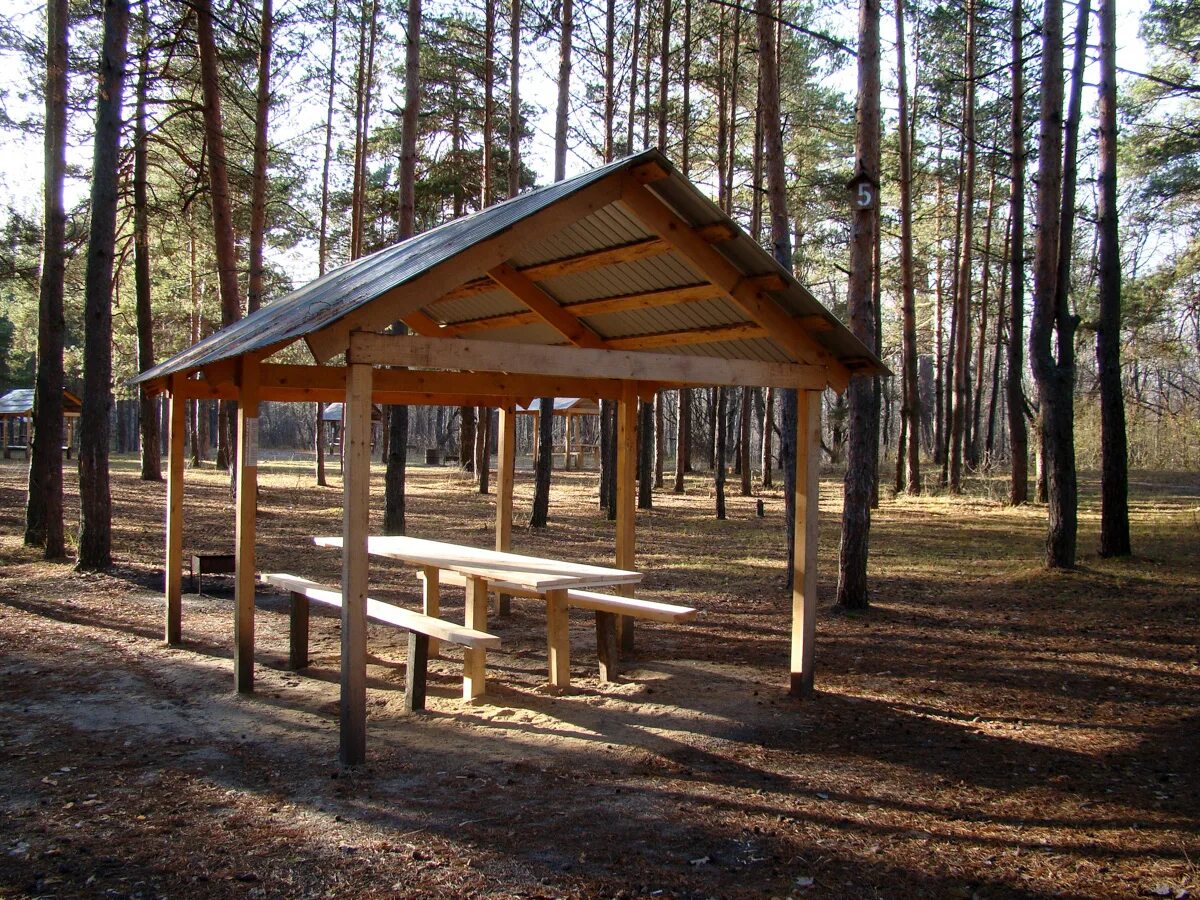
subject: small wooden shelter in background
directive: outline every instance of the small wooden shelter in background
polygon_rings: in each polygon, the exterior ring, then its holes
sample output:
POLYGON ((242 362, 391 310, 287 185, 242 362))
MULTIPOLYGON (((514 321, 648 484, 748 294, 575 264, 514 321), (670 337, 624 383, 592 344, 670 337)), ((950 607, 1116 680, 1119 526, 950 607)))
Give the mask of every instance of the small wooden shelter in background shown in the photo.
POLYGON ((798 390, 795 557, 790 690, 798 696, 812 690, 815 632, 820 394, 828 386, 841 392, 854 374, 886 374, 881 362, 777 262, 653 149, 479 211, 343 266, 232 324, 134 379, 148 391, 169 393, 171 414, 166 555, 166 638, 180 641, 184 403, 190 397, 238 400, 234 666, 237 691, 253 690, 258 405, 264 400, 346 402, 342 578, 341 757, 347 764, 365 760, 367 550, 371 403, 485 405, 500 408, 496 547, 510 549, 515 406, 541 396, 608 398, 618 402, 616 567, 634 570, 636 404, 661 390, 689 386, 768 386, 798 390), (317 365, 273 365, 268 357, 299 340, 305 341, 317 365), (414 334, 387 333, 398 319, 414 334))
MULTIPOLYGON (((3 457, 9 459, 12 450, 23 448, 28 457, 32 432, 31 425, 34 401, 34 390, 30 388, 12 390, 0 397, 0 420, 3 426, 3 457)), ((75 426, 81 412, 82 403, 80 398, 64 388, 63 395, 64 439, 65 449, 69 458, 70 448, 74 446, 75 426)))
MULTIPOLYGON (((564 439, 562 450, 564 457, 564 469, 571 470, 573 461, 576 469, 582 468, 585 458, 599 465, 599 443, 583 443, 582 425, 584 416, 598 419, 600 412, 599 403, 589 398, 555 398, 553 400, 553 417, 564 419, 564 439)), ((515 413, 533 417, 534 424, 533 433, 537 436, 541 412, 540 402, 534 401, 528 405, 518 404, 515 413)), ((533 443, 533 457, 535 466, 540 446, 535 436, 533 443)))

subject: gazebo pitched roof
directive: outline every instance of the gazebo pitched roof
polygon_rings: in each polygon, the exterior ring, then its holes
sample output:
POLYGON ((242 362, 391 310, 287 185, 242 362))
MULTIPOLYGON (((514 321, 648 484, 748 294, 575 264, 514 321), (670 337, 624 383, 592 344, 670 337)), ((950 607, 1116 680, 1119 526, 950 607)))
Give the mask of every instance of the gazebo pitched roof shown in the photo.
MULTIPOLYGON (((20 388, 9 391, 0 398, 0 416, 27 416, 32 414, 34 402, 34 390, 30 388, 20 388)), ((81 410, 82 402, 80 398, 64 388, 63 395, 64 416, 78 416, 81 410)))
POLYGON ((353 330, 380 330, 399 318, 419 335, 626 350, 645 350, 729 360, 822 365, 830 370, 830 382, 840 387, 852 373, 882 374, 888 369, 792 276, 655 150, 649 150, 567 180, 526 193, 342 266, 221 330, 131 380, 161 387, 167 375, 192 373, 247 354, 263 357, 303 337, 319 363, 346 350, 353 330))

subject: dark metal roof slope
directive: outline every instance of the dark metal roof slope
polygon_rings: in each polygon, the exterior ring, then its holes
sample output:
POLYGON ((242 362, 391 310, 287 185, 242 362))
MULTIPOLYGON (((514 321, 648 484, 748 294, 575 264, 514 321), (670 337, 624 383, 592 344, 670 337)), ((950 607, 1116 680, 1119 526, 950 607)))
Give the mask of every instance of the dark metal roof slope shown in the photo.
POLYGON ((338 268, 250 314, 130 380, 131 384, 154 380, 176 372, 195 370, 222 360, 255 351, 281 347, 333 323, 389 291, 484 240, 495 237, 519 221, 618 170, 658 157, 657 151, 647 151, 566 180, 531 191, 443 225, 338 268))

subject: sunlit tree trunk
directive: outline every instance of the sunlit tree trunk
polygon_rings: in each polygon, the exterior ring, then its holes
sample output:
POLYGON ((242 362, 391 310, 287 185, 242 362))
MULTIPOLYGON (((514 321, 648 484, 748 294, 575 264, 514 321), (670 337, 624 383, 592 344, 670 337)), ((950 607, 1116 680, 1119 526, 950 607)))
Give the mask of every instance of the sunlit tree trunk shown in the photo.
POLYGON ((119 182, 121 111, 125 72, 129 11, 127 0, 106 0, 104 7, 103 45, 100 59, 91 194, 91 217, 85 278, 84 323, 84 386, 80 428, 79 474, 80 516, 77 568, 85 571, 111 567, 111 502, 109 476, 110 413, 112 408, 112 291, 119 182))
POLYGON ((44 202, 44 231, 38 314, 37 363, 33 420, 33 439, 29 474, 24 541, 27 545, 43 547, 45 558, 54 560, 65 555, 62 455, 65 322, 64 318, 65 240, 66 218, 63 198, 66 161, 68 70, 68 29, 69 5, 66 0, 48 0, 46 8, 47 28, 45 67, 44 202))
POLYGON ((1115 0, 1099 0, 1100 61, 1099 110, 1099 196, 1098 200, 1099 238, 1099 319, 1097 333, 1097 362, 1100 382, 1102 479, 1100 555, 1104 557, 1126 556, 1131 553, 1128 507, 1128 465, 1125 414, 1120 364, 1121 278, 1117 196, 1117 113, 1115 0))
POLYGON ((716 388, 716 426, 713 433, 713 465, 715 496, 715 517, 720 520, 726 519, 726 497, 725 493, 726 479, 726 441, 728 388, 716 388))
POLYGON ((965 154, 962 195, 961 256, 955 305, 954 400, 951 425, 951 442, 949 458, 949 487, 953 494, 961 493, 970 386, 968 365, 969 355, 970 302, 972 291, 973 259, 972 252, 974 221, 976 152, 975 121, 975 55, 976 11, 975 0, 967 0, 967 31, 963 123, 965 154))
POLYGON ((1023 9, 1021 0, 1012 0, 1010 25, 1011 31, 1011 167, 1010 212, 1011 251, 1009 256, 1010 292, 1008 327, 1006 397, 1011 463, 1009 501, 1013 506, 1028 502, 1028 434, 1025 416, 1025 400, 1023 386, 1024 359, 1025 227, 1025 172, 1023 48, 1023 9))
MULTIPOLYGON (((150 271, 147 176, 148 158, 146 114, 150 58, 150 14, 147 0, 142 0, 140 7, 141 29, 135 106, 134 169, 134 273, 139 372, 143 372, 154 366, 153 333, 153 318, 151 306, 151 275, 150 271)), ((159 422, 155 400, 142 390, 139 394, 139 423, 141 434, 141 479, 148 481, 162 481, 159 434, 159 422)))
POLYGON ((273 0, 262 0, 256 97, 249 249, 249 271, 247 297, 248 312, 253 312, 261 306, 264 287, 264 241, 265 237, 270 95, 270 73, 273 33, 273 0))
MULTIPOLYGON (((902 288, 902 427, 905 431, 907 443, 898 452, 898 470, 906 472, 902 483, 909 494, 920 494, 919 454, 920 446, 919 424, 921 418, 917 374, 917 350, 912 215, 912 142, 908 112, 908 97, 903 0, 896 0, 895 9, 897 44, 899 110, 898 123, 899 136, 901 256, 900 260, 902 288)), ((901 478, 897 476, 897 490, 901 488, 901 478)))

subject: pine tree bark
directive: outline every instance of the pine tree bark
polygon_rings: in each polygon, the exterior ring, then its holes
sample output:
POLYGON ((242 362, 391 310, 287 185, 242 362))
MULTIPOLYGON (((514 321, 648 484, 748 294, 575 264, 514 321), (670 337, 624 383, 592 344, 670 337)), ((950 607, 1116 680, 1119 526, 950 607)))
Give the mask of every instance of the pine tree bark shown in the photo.
MULTIPOLYGON (((220 78, 214 32, 211 0, 197 0, 195 6, 197 17, 197 42, 200 61, 205 137, 207 145, 210 200, 223 328, 241 318, 241 302, 238 283, 238 258, 229 193, 228 168, 220 92, 220 78)), ((221 401, 218 440, 218 467, 232 468, 234 448, 232 444, 233 426, 233 405, 228 401, 221 401)))
POLYGON ((640 401, 639 410, 638 437, 637 451, 638 455, 637 466, 638 488, 637 506, 641 509, 653 509, 653 489, 654 433, 655 417, 653 401, 640 401))
MULTIPOLYGON (((323 159, 318 252, 318 276, 324 276, 327 270, 328 250, 328 231, 330 184, 330 171, 332 156, 332 133, 338 53, 339 7, 338 0, 333 0, 330 16, 330 58, 328 76, 324 153, 323 159)), ((325 446, 323 421, 324 403, 317 403, 315 407, 315 453, 316 463, 315 478, 317 486, 327 486, 325 466, 325 446)), ((389 430, 391 426, 391 419, 389 415, 389 430)))
MULTIPOLYGON (((878 225, 877 204, 880 164, 880 10, 878 0, 860 0, 858 59, 858 92, 856 144, 857 174, 865 179, 877 194, 870 205, 855 208, 851 229, 851 256, 848 304, 851 331, 867 347, 875 347, 875 317, 873 307, 875 239, 878 225)), ((848 390, 849 424, 837 595, 837 604, 848 609, 868 607, 867 563, 876 454, 872 444, 873 383, 868 379, 852 379, 848 390)))
POLYGON ((1099 0, 1100 61, 1099 108, 1099 180, 1098 215, 1099 317, 1096 342, 1101 404, 1101 460, 1102 464, 1100 553, 1102 557, 1129 556, 1131 552, 1128 506, 1128 461, 1125 414, 1120 362, 1121 278, 1117 194, 1117 161, 1118 157, 1115 0, 1099 0))
POLYGON ((128 0, 106 0, 104 7, 103 46, 101 57, 92 176, 91 218, 85 278, 85 300, 84 391, 80 420, 79 487, 81 512, 77 564, 79 570, 108 569, 111 565, 111 500, 109 478, 110 413, 112 408, 112 279, 115 257, 116 225, 119 183, 121 115, 129 18, 128 0))
POLYGON ((980 463, 983 392, 985 377, 985 359, 989 306, 989 292, 992 263, 992 245, 995 211, 996 172, 993 167, 990 177, 983 254, 983 265, 980 289, 980 308, 975 349, 974 396, 971 406, 972 422, 967 443, 967 459, 970 467, 976 468, 980 463))
POLYGON ((769 387, 765 391, 764 406, 762 423, 761 464, 763 488, 773 488, 773 460, 772 435, 774 424, 775 388, 769 387))
POLYGON ((739 421, 739 459, 741 482, 741 496, 752 496, 751 430, 751 409, 753 389, 749 387, 743 387, 742 391, 739 421))
POLYGON ((715 502, 715 517, 719 520, 726 519, 726 497, 725 493, 726 479, 726 440, 727 418, 728 388, 716 388, 716 425, 713 435, 714 446, 713 446, 715 502))
MULTIPOLYGON (((898 466, 905 471, 904 488, 911 495, 920 494, 919 449, 920 400, 917 377, 917 351, 912 215, 912 142, 908 112, 908 95, 903 0, 896 0, 895 9, 897 44, 899 109, 898 124, 899 135, 901 255, 900 259, 902 288, 902 428, 906 430, 905 452, 898 452, 898 466)), ((897 477, 897 491, 901 486, 901 479, 897 477)))
POLYGON ((249 246, 249 270, 247 296, 248 311, 253 312, 261 306, 264 288, 264 246, 266 223, 266 209, 270 96, 270 73, 273 33, 273 0, 262 0, 256 97, 249 246))
POLYGON ((1013 0, 1011 8, 1011 155, 1010 232, 1011 251, 1009 258, 1010 284, 1007 357, 1006 400, 1011 462, 1009 496, 1010 504, 1016 506, 1028 503, 1028 434, 1025 416, 1025 400, 1023 386, 1024 359, 1025 227, 1025 172, 1023 46, 1023 8, 1021 0, 1013 0))
MULTIPOLYGON (((406 25, 407 37, 405 63, 405 97, 402 115, 401 156, 399 183, 398 228, 400 241, 410 238, 415 234, 415 179, 417 156, 417 130, 420 101, 420 42, 422 11, 420 0, 409 0, 406 25)), ((385 473, 384 534, 404 534, 406 529, 406 510, 405 493, 409 416, 407 406, 391 406, 388 413, 389 425, 388 453, 385 473)), ((395 322, 392 331, 401 334, 407 331, 402 322, 395 322)))
POLYGON ((521 19, 521 0, 511 0, 510 11, 510 84, 508 184, 508 197, 516 197, 520 190, 520 136, 521 132, 520 91, 521 19))
POLYGON ((969 353, 970 304, 972 289, 973 260, 972 255, 975 196, 976 144, 975 127, 975 68, 976 8, 975 0, 967 0, 967 26, 963 125, 965 154, 962 195, 961 256, 955 314, 954 400, 951 425, 951 442, 949 458, 949 487, 952 494, 961 494, 970 386, 968 365, 969 353))
POLYGON ((63 197, 66 163, 69 4, 64 0, 48 0, 45 72, 44 199, 44 231, 38 314, 37 364, 24 541, 29 546, 42 546, 46 559, 58 559, 65 555, 62 458, 65 321, 64 317, 65 243, 66 216, 63 197))
POLYGON ((544 397, 539 399, 538 433, 536 437, 539 449, 535 465, 535 489, 529 525, 533 528, 543 528, 548 524, 549 497, 553 456, 552 452, 554 397, 544 397))
MULTIPOLYGON (((149 242, 147 174, 148 166, 148 139, 146 123, 150 54, 150 17, 148 0, 140 0, 141 29, 138 76, 136 85, 134 167, 134 273, 139 372, 144 372, 154 365, 149 242)), ((147 481, 161 481, 160 432, 156 401, 143 391, 139 393, 139 421, 141 436, 141 479, 147 481)))

